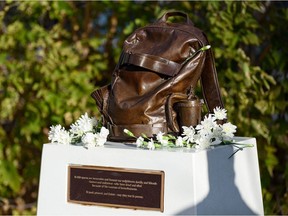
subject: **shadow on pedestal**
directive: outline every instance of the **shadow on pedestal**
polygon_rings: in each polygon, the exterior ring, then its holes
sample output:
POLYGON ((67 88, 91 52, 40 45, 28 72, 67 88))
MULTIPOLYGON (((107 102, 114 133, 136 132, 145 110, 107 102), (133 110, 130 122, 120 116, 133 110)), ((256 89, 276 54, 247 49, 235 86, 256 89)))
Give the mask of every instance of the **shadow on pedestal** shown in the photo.
MULTIPOLYGON (((209 184, 209 193, 201 202, 196 205, 186 209, 183 211, 178 213, 178 215, 190 215, 196 212, 200 215, 255 215, 256 213, 252 211, 242 198, 240 193, 235 183, 234 157, 227 159, 233 152, 233 147, 228 147, 222 150, 225 152, 222 154, 216 154, 217 148, 212 151, 207 151, 208 166, 209 184)), ((196 165, 197 167, 197 161, 195 161, 196 165)))

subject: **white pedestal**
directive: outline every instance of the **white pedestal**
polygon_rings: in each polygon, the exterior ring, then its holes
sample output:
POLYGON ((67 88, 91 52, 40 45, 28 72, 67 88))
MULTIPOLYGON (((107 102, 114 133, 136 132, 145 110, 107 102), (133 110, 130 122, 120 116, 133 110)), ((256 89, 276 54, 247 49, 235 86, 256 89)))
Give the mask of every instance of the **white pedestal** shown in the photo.
POLYGON ((42 155, 42 159, 38 203, 38 215, 182 215, 205 214, 221 215, 226 214, 238 214, 247 215, 251 214, 264 215, 262 199, 256 142, 255 138, 243 138, 237 137, 236 141, 249 144, 254 144, 254 147, 245 149, 239 152, 229 159, 228 158, 234 151, 233 147, 229 146, 218 147, 210 150, 199 151, 182 149, 160 150, 149 151, 118 143, 108 143, 103 147, 88 150, 82 147, 76 146, 69 146, 50 144, 44 144, 42 155), (164 190, 164 211, 137 210, 76 204, 67 202, 67 172, 69 164, 88 165, 120 168, 154 170, 159 170, 164 171, 165 175, 164 190))

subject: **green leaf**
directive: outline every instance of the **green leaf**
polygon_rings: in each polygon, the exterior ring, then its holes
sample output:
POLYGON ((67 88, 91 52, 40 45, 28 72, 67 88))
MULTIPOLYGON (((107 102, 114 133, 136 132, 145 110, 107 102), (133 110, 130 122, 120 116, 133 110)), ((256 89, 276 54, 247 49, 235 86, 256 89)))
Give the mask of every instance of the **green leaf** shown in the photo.
POLYGON ((14 192, 18 192, 20 190, 21 182, 21 178, 18 173, 17 169, 13 163, 14 162, 1 160, 0 163, 0 169, 1 183, 11 188, 14 192))
POLYGON ((269 106, 268 107, 268 102, 265 100, 259 100, 261 101, 257 101, 255 104, 255 107, 263 114, 268 110, 269 106))
POLYGON ((267 167, 268 173, 269 171, 270 176, 273 176, 273 172, 277 164, 279 163, 277 158, 275 154, 276 152, 276 151, 275 147, 271 146, 265 146, 266 154, 267 154, 266 156, 265 163, 267 167))

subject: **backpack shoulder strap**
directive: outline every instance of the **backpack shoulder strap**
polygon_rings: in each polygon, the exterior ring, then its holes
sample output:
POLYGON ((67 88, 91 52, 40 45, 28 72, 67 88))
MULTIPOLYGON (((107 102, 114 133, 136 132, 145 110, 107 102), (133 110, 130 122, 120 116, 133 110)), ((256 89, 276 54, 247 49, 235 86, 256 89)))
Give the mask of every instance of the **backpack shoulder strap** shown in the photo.
POLYGON ((204 100, 209 112, 213 112, 213 109, 217 107, 224 108, 224 106, 221 95, 220 90, 214 59, 213 54, 211 49, 210 49, 206 51, 206 57, 203 70, 201 74, 201 83, 203 94, 204 100))

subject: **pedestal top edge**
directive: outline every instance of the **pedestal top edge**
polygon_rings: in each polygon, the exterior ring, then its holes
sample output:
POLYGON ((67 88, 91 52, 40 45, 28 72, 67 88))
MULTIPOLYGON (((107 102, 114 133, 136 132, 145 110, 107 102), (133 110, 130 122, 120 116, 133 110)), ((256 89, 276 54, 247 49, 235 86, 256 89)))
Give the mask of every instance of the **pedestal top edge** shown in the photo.
MULTIPOLYGON (((146 149, 137 148, 136 144, 130 143, 125 143, 113 142, 107 141, 104 145, 104 146, 87 149, 85 150, 90 150, 109 149, 130 150, 151 151, 146 149)), ((189 148, 182 147, 178 148, 166 148, 156 149, 152 151, 155 152, 164 152, 162 151, 169 152, 173 152, 192 153, 211 150, 212 149, 206 149, 200 150, 192 148, 189 148)), ((252 144, 256 144, 256 139, 252 137, 234 137, 235 143, 252 144)), ((56 147, 57 146, 73 148, 84 148, 81 144, 77 145, 66 145, 54 143, 46 143, 42 145, 44 146, 52 146, 56 147)), ((226 146, 220 146, 216 148, 224 148, 228 146, 226 146)))

